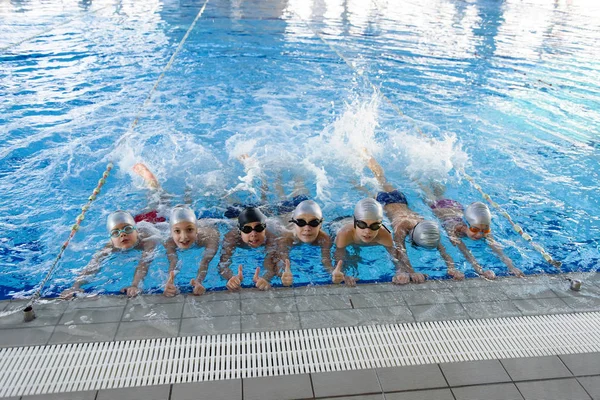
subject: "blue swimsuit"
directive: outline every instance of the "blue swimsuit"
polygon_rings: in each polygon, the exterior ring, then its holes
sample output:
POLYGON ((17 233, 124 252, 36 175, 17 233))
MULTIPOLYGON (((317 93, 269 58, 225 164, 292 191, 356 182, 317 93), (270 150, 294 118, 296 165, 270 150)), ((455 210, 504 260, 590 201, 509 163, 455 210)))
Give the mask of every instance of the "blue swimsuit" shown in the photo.
POLYGON ((398 190, 394 190, 390 192, 379 192, 377 195, 376 200, 383 205, 394 204, 403 204, 408 205, 407 200, 404 194, 398 190))

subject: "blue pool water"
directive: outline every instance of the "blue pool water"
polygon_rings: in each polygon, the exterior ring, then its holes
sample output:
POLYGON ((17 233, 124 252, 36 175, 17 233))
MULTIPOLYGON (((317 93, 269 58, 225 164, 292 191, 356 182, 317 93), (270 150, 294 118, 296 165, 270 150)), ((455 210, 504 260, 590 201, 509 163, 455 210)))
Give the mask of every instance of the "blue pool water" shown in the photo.
MULTIPOLYGON (((0 3, 0 299, 30 295, 52 265, 74 221, 110 160, 116 166, 42 294, 53 297, 68 285, 106 240, 105 219, 117 207, 140 213, 148 204, 148 191, 130 171, 136 161, 148 164, 177 204, 188 193, 197 212, 217 218, 229 201, 254 201, 262 179, 269 185, 269 202, 278 200, 273 184, 280 178, 290 193, 295 178, 304 181, 312 197, 322 204, 327 221, 352 213, 353 205, 365 195, 356 185, 375 191, 374 181, 359 155, 364 146, 378 158, 391 182, 405 192, 413 209, 432 218, 415 181, 433 178, 446 182, 448 196, 467 204, 482 197, 456 170, 462 167, 568 271, 597 270, 599 252, 600 58, 596 45, 600 36, 600 7, 595 1, 487 0, 258 1, 210 0, 183 44, 182 40, 205 2, 145 0, 62 1, 18 0, 0 3), (259 162, 260 172, 247 174, 236 157, 247 152, 259 162), (181 42, 181 48, 168 70, 166 66, 181 42)), ((530 274, 557 272, 493 210, 495 236, 518 267, 530 274)), ((87 288, 91 291, 114 292, 129 283, 139 254, 114 255, 87 288)), ((393 268, 384 250, 373 248, 353 251, 351 271, 363 281, 391 281, 393 268)), ((328 283, 315 248, 297 247, 291 252, 296 284, 328 283)), ((445 277, 445 268, 438 254, 408 248, 414 268, 435 277, 445 277)), ((143 286, 146 291, 160 291, 168 268, 163 249, 159 250, 143 286)), ((182 269, 177 279, 185 292, 201 257, 200 249, 181 253, 182 269)), ((503 276, 507 269, 482 243, 467 243, 484 266, 503 276)), ((253 269, 263 261, 261 252, 239 251, 232 265, 246 264, 244 285, 250 286, 253 269)), ((444 236, 443 243, 466 275, 475 276, 466 261, 444 236)), ((211 264, 206 286, 216 289, 225 287, 216 270, 218 255, 211 264)), ((214 220, 222 234, 230 228, 225 219, 214 220)))

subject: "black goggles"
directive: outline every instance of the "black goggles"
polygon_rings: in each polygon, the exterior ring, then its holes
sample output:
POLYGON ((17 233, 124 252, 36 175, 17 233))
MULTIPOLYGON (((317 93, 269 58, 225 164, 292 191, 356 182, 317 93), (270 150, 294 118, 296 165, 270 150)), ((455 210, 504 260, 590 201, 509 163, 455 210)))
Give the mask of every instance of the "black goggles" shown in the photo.
POLYGON ((307 222, 306 220, 302 219, 292 219, 288 222, 291 222, 295 224, 299 227, 303 227, 307 225, 311 227, 317 227, 322 223, 323 219, 314 219, 310 221, 307 222))
POLYGON ((241 232, 245 234, 249 234, 253 231, 257 231, 255 232, 259 233, 263 232, 266 228, 266 224, 260 224, 253 227, 246 225, 244 226, 239 228, 241 232))
POLYGON ((375 231, 379 230, 382 226, 382 222, 375 222, 369 225, 365 222, 361 220, 356 220, 358 219, 354 218, 354 224, 355 228, 357 227, 361 229, 365 229, 369 228, 371 230, 375 231))

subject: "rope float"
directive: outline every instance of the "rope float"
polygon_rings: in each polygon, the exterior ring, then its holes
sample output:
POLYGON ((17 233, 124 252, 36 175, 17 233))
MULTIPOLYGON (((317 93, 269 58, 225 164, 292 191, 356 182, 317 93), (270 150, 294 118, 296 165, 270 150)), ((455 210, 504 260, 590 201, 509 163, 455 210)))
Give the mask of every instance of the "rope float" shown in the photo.
MULTIPOLYGON (((557 268, 561 268, 562 262, 553 259, 551 255, 538 243, 533 241, 533 239, 529 234, 525 232, 521 226, 515 223, 510 215, 486 193, 485 193, 480 185, 476 183, 474 179, 463 170, 458 170, 472 186, 474 188, 479 191, 483 198, 499 211, 500 215, 506 218, 513 228, 515 232, 519 234, 525 241, 529 242, 532 247, 542 255, 543 259, 551 265, 557 268)), ((380 96, 401 116, 409 120, 423 138, 431 139, 431 137, 423 133, 418 125, 409 117, 395 104, 376 86, 372 83, 368 77, 358 71, 352 62, 351 62, 339 51, 335 47, 325 40, 321 34, 317 31, 296 12, 293 13, 326 45, 335 53, 352 69, 368 83, 374 90, 380 96)))

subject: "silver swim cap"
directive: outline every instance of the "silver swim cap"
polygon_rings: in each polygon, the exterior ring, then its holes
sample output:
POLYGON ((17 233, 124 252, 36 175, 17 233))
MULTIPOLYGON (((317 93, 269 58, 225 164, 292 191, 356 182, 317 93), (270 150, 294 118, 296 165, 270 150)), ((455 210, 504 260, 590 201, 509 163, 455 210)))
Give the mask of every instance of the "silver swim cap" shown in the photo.
POLYGON ((437 248, 440 241, 440 231, 438 225, 432 221, 424 220, 415 225, 410 234, 410 237, 413 243, 414 244, 420 247, 431 249, 437 248))
POLYGON ((354 212, 354 217, 358 220, 368 220, 383 221, 383 209, 380 203, 379 203, 374 199, 370 198, 366 198, 358 202, 355 207, 354 212))
POLYGON ((304 215, 304 214, 316 216, 315 217, 321 220, 322 216, 322 211, 319 205, 315 201, 311 200, 305 200, 298 204, 293 213, 293 218, 296 218, 300 215, 304 215))
POLYGON ((491 214, 489 209, 487 205, 481 202, 474 202, 467 207, 465 211, 464 216, 468 223, 471 225, 479 224, 484 225, 491 225, 491 214))
POLYGON ((130 225, 135 226, 135 221, 131 214, 122 210, 118 210, 113 212, 108 216, 106 225, 109 232, 113 230, 117 225, 125 223, 130 225))
POLYGON ((171 226, 181 222, 190 222, 196 224, 197 219, 195 214, 193 210, 189 206, 184 204, 181 204, 176 206, 171 210, 169 222, 171 226))

